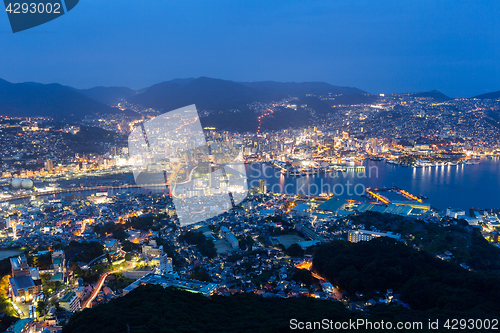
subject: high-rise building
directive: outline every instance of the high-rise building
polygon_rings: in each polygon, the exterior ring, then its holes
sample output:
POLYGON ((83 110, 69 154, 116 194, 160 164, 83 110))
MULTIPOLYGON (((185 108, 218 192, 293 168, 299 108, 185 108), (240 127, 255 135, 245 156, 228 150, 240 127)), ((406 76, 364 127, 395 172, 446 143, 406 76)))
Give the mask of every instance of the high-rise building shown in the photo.
POLYGON ((352 243, 356 243, 362 241, 368 241, 374 238, 381 237, 387 237, 392 238, 397 240, 401 239, 399 234, 395 234, 391 232, 376 232, 369 230, 352 230, 348 232, 348 241, 352 243))
POLYGON ((173 270, 172 258, 169 258, 168 255, 164 255, 159 258, 160 260, 160 267, 159 265, 160 274, 166 274, 172 272, 173 270))
POLYGON ((59 303, 60 307, 70 312, 75 312, 80 310, 80 300, 78 296, 77 296, 75 292, 68 292, 60 299, 59 303))
POLYGON ((152 244, 148 245, 143 245, 142 249, 142 253, 147 256, 152 257, 159 257, 163 256, 164 252, 163 251, 163 245, 159 246, 158 248, 154 245, 150 245, 152 244))
POLYGON ((266 185, 266 181, 262 179, 260 179, 259 182, 259 193, 261 194, 265 194, 267 190, 266 185))
POLYGON ((9 259, 11 263, 12 277, 16 278, 19 277, 25 277, 30 275, 29 272, 29 268, 28 263, 26 257, 23 255, 18 257, 9 259))
POLYGON ((26 257, 23 255, 15 258, 10 258, 12 272, 12 276, 9 280, 12 292, 12 297, 15 302, 32 300, 34 296, 38 295, 41 290, 41 280, 34 281, 30 273, 30 268, 27 261, 26 257))
POLYGON ((239 248, 239 242, 238 240, 232 232, 226 232, 225 236, 226 240, 233 249, 235 249, 239 248))
POLYGON ((53 170, 53 164, 52 160, 48 159, 47 160, 45 163, 45 168, 50 174, 53 170))
POLYGON ((51 256, 52 258, 52 262, 53 268, 55 273, 65 273, 66 271, 66 267, 65 256, 64 251, 60 250, 61 251, 53 251, 51 256))

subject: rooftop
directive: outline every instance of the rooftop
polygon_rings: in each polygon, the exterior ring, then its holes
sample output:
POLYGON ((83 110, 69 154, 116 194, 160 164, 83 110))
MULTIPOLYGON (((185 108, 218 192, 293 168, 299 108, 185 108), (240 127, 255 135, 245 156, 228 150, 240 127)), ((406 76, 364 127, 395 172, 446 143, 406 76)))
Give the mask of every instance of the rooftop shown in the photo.
POLYGON ((35 320, 31 318, 24 318, 26 319, 21 319, 19 320, 14 324, 12 332, 17 333, 18 333, 22 332, 25 327, 29 324, 35 320))
POLYGON ((67 293, 62 297, 64 298, 61 298, 60 302, 70 302, 72 298, 76 296, 77 295, 73 292, 69 292, 67 293))
POLYGON ((129 292, 138 287, 142 283, 160 285, 164 287, 173 287, 185 290, 196 293, 200 293, 206 296, 210 295, 217 289, 217 285, 213 283, 208 283, 194 280, 184 279, 177 279, 170 275, 161 275, 157 274, 149 273, 125 288, 124 287, 124 291, 129 292))
POLYGON ((31 276, 19 276, 21 277, 11 278, 10 277, 11 285, 12 285, 16 287, 15 289, 17 290, 20 289, 25 289, 31 287, 35 285, 31 276))
POLYGON ((341 207, 347 203, 348 202, 344 199, 332 198, 323 203, 318 207, 321 210, 325 210, 334 212, 338 211, 341 207))

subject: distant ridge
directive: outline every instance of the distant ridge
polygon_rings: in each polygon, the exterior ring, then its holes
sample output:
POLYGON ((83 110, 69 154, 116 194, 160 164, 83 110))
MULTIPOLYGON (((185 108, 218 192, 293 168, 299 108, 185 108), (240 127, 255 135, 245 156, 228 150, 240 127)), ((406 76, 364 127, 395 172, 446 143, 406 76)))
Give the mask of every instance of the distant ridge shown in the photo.
POLYGON ((357 88, 336 86, 323 82, 300 82, 302 83, 288 82, 262 81, 260 82, 241 82, 241 84, 279 96, 284 97, 290 96, 301 97, 308 94, 319 95, 325 95, 330 94, 334 95, 345 94, 366 94, 366 92, 357 88))
POLYGON ((495 91, 497 92, 492 92, 479 95, 478 95, 471 98, 482 99, 496 99, 500 98, 500 91, 495 91))
POLYGON ((133 96, 139 92, 132 89, 125 87, 104 87, 100 86, 87 89, 76 89, 77 91, 86 96, 104 104, 111 106, 117 105, 120 101, 125 100, 133 96))
MULTIPOLYGON (((128 116, 142 117, 130 109, 123 111, 112 107, 124 100, 140 107, 156 109, 161 112, 166 112, 195 103, 199 111, 207 111, 200 114, 202 125, 219 129, 239 131, 256 131, 259 125, 257 114, 263 110, 257 111, 249 105, 254 102, 267 103, 290 97, 297 97, 295 109, 283 107, 276 109, 274 114, 266 116, 260 123, 260 130, 306 126, 311 125, 316 117, 329 117, 338 110, 333 106, 368 104, 375 103, 380 97, 354 87, 336 86, 323 82, 280 82, 270 81, 248 82, 237 82, 206 77, 197 78, 180 78, 159 83, 142 89, 136 90, 125 87, 106 87, 100 86, 87 89, 77 89, 57 84, 44 84, 33 82, 13 83, 0 79, 0 115, 33 117, 37 116, 78 120, 92 114, 114 114, 121 113, 128 116)), ((415 97, 431 98, 437 102, 447 101, 452 98, 436 90, 406 94, 415 97)), ((500 91, 479 95, 473 98, 500 98, 500 91)))
POLYGON ((431 90, 431 91, 415 93, 411 94, 413 97, 417 97, 432 98, 436 101, 438 102, 442 102, 447 101, 453 99, 436 90, 431 90))
POLYGON ((203 77, 197 78, 179 79, 163 82, 141 90, 142 92, 127 99, 130 103, 166 112, 195 103, 199 111, 210 111, 201 117, 202 126, 235 131, 255 131, 258 127, 257 114, 248 105, 254 102, 266 103, 290 97, 297 97, 302 101, 297 112, 292 112, 288 109, 278 110, 263 122, 261 129, 276 129, 287 127, 305 126, 311 123, 311 112, 300 107, 303 104, 308 104, 320 117, 332 112, 332 105, 369 103, 375 99, 360 89, 349 87, 340 87, 321 82, 304 82, 300 83, 288 82, 284 83, 271 81, 255 82, 239 82, 203 77), (323 101, 313 96, 330 96, 333 100, 323 101))
POLYGON ((166 111, 195 103, 199 109, 218 110, 226 110, 238 108, 246 108, 246 105, 252 102, 268 102, 274 100, 279 100, 290 96, 302 98, 309 94, 318 96, 323 95, 342 95, 353 94, 362 95, 367 93, 357 88, 335 86, 322 82, 301 82, 303 83, 266 81, 258 82, 236 82, 205 77, 198 78, 177 79, 160 83, 142 90, 143 92, 130 98, 129 102, 166 111))
POLYGON ((130 103, 140 104, 146 107, 150 107, 165 111, 168 111, 188 105, 195 104, 199 110, 227 110, 241 108, 246 108, 246 104, 256 101, 271 101, 273 96, 268 93, 231 81, 216 79, 205 77, 201 77, 193 80, 186 79, 182 80, 175 80, 159 83, 148 88, 141 94, 134 96, 129 99, 130 103))
POLYGON ((369 104, 373 103, 377 101, 379 97, 376 95, 365 94, 359 93, 353 93, 351 94, 345 94, 337 96, 331 101, 330 102, 331 105, 352 105, 365 104, 369 104))
MULTIPOLYGON (((14 84, 0 78, 0 115, 28 117, 48 117, 58 119, 81 119, 88 115, 97 113, 102 114, 110 114, 123 113, 124 111, 110 107, 86 96, 71 88, 63 86, 59 84, 43 84, 30 82, 14 84)), ((134 111, 128 110, 126 114, 134 115, 134 111)))

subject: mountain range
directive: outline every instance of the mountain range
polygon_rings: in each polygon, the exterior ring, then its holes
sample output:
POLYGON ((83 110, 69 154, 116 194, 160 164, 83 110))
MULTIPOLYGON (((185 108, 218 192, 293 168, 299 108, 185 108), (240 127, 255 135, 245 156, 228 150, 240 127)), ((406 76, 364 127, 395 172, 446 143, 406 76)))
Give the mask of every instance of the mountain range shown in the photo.
MULTIPOLYGON (((123 111, 115 107, 118 103, 126 101, 136 106, 155 109, 162 113, 196 103, 198 111, 205 111, 201 120, 203 126, 214 126, 220 129, 246 131, 255 131, 258 126, 257 114, 248 106, 254 102, 267 103, 289 97, 298 97, 297 108, 292 112, 290 108, 279 108, 261 124, 262 128, 277 128, 285 126, 304 126, 310 124, 312 118, 336 112, 332 105, 350 105, 375 103, 379 99, 379 95, 373 95, 354 87, 335 86, 324 82, 276 82, 272 81, 252 82, 237 82, 206 77, 178 79, 162 82, 140 90, 136 90, 125 87, 96 87, 88 89, 78 89, 58 84, 43 84, 31 82, 13 83, 0 79, 0 115, 32 117, 39 116, 57 119, 80 120, 92 114, 121 114, 135 118, 141 118, 140 114, 130 110, 123 111), (327 96, 327 99, 319 99, 318 96, 327 96)), ((436 90, 426 92, 412 93, 414 97, 430 97, 439 103, 452 99, 436 90)), ((494 92, 473 97, 482 99, 489 98, 500 98, 500 92, 494 92)))
POLYGON ((254 102, 268 102, 280 100, 289 96, 302 97, 308 94, 316 95, 363 94, 367 93, 357 88, 335 86, 322 82, 287 83, 269 81, 261 82, 245 82, 241 83, 219 79, 201 77, 196 79, 179 79, 160 83, 147 88, 143 93, 135 95, 128 99, 129 102, 166 111, 192 104, 196 104, 198 110, 211 110, 224 111, 238 109, 246 109, 248 104, 254 102))
MULTIPOLYGON (((137 91, 126 87, 96 87, 88 89, 78 89, 58 84, 43 84, 31 82, 16 83, 0 80, 0 115, 32 117, 48 117, 56 119, 79 120, 93 114, 122 114, 136 118, 142 116, 130 110, 122 111, 115 107, 118 103, 126 101, 132 104, 165 112, 196 103, 198 110, 208 111, 208 115, 202 118, 202 126, 215 126, 222 129, 254 131, 258 126, 256 113, 247 106, 254 102, 267 103, 289 97, 296 97, 307 102, 320 114, 330 113, 333 104, 355 104, 371 102, 377 98, 357 88, 335 86, 322 82, 283 83, 270 81, 258 82, 236 82, 204 77, 166 81, 137 91), (328 103, 312 96, 328 95, 331 97, 328 103)), ((279 111, 270 119, 292 126, 303 126, 309 123, 310 115, 299 107, 298 114, 304 115, 297 120, 290 119, 289 109, 279 111)), ((265 126, 276 127, 268 122, 265 126)))
POLYGON ((78 92, 92 99, 109 106, 113 106, 117 105, 120 101, 125 100, 137 94, 138 91, 131 89, 127 87, 104 87, 101 86, 88 89, 74 89, 78 92))
POLYGON ((480 99, 496 99, 500 98, 500 91, 495 91, 497 92, 492 92, 479 95, 473 97, 473 98, 480 99))
POLYGON ((431 91, 415 93, 411 94, 414 97, 433 98, 436 102, 443 102, 453 99, 436 90, 431 90, 431 91))
POLYGON ((16 84, 0 79, 0 115, 19 117, 48 117, 56 119, 81 119, 88 115, 95 114, 113 114, 122 113, 133 116, 136 113, 130 110, 122 111, 104 104, 81 93, 72 88, 63 86, 59 84, 44 84, 29 82, 16 84))

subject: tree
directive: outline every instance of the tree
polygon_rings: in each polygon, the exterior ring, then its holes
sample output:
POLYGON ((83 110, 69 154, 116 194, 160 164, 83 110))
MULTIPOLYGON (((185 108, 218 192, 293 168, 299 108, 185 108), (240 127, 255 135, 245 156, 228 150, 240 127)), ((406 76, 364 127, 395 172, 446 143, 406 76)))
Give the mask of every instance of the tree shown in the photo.
POLYGON ((113 232, 113 238, 117 239, 121 241, 123 241, 127 239, 129 237, 127 233, 122 229, 118 229, 114 231, 113 232))
POLYGON ((310 271, 305 269, 297 269, 293 274, 290 279, 290 280, 294 280, 297 282, 301 282, 307 285, 311 285, 313 281, 313 279, 312 275, 310 271))
POLYGON ((252 248, 255 242, 251 236, 249 234, 246 239, 246 242, 248 250, 252 250, 252 248))
POLYGON ((47 305, 46 303, 42 301, 38 301, 36 305, 37 317, 41 317, 45 315, 45 310, 47 305))
POLYGON ((199 266, 196 270, 191 273, 191 278, 195 280, 209 282, 213 281, 212 280, 210 276, 207 272, 202 269, 199 268, 199 266))
POLYGON ((133 243, 127 240, 124 240, 122 243, 122 247, 123 251, 130 252, 136 250, 140 250, 140 245, 135 243, 133 243))
POLYGON ((304 255, 304 251, 300 245, 297 243, 295 243, 291 245, 287 250, 288 255, 292 257, 301 257, 304 255))
POLYGON ((239 242, 239 248, 243 251, 245 251, 247 248, 246 240, 242 239, 240 239, 239 242))

